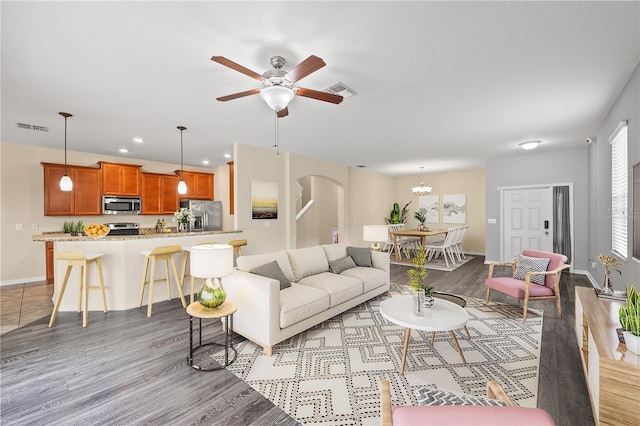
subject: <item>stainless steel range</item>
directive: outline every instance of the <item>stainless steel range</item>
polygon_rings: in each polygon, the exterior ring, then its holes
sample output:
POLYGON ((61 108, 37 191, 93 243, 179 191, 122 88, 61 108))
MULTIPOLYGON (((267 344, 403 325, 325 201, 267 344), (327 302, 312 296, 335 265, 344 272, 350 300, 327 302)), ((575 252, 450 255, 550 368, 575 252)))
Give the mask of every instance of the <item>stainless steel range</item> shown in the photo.
POLYGON ((110 229, 109 235, 113 236, 122 235, 139 235, 139 223, 105 223, 110 229))

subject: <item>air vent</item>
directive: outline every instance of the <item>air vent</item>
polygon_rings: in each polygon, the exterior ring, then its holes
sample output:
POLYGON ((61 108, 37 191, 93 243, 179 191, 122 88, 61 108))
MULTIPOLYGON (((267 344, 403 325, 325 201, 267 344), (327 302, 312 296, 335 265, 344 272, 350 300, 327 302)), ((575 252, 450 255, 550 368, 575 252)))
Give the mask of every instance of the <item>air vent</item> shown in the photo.
POLYGON ((48 127, 29 124, 26 123, 16 122, 17 127, 21 129, 37 131, 44 132, 48 132, 48 127))
POLYGON ((326 92, 342 96, 343 98, 347 98, 357 94, 354 90, 350 88, 340 81, 323 90, 326 92))

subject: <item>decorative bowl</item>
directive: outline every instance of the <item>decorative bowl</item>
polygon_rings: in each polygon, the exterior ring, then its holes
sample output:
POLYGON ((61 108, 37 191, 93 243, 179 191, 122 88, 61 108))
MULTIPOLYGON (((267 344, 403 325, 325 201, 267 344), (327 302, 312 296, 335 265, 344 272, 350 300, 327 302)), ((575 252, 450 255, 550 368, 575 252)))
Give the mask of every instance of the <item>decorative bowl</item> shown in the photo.
POLYGON ((92 224, 85 226, 84 231, 86 235, 94 239, 99 239, 103 238, 108 235, 110 231, 109 227, 103 224, 92 224))

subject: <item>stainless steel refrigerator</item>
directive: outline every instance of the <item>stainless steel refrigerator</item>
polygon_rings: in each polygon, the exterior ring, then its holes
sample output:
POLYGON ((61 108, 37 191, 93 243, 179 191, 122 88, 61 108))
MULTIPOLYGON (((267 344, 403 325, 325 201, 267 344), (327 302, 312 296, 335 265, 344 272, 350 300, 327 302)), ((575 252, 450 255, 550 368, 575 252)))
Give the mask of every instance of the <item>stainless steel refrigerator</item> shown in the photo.
POLYGON ((190 208, 195 217, 195 221, 189 226, 189 232, 208 231, 216 231, 222 230, 222 205, 221 201, 192 200, 184 199, 180 201, 180 207, 190 208))

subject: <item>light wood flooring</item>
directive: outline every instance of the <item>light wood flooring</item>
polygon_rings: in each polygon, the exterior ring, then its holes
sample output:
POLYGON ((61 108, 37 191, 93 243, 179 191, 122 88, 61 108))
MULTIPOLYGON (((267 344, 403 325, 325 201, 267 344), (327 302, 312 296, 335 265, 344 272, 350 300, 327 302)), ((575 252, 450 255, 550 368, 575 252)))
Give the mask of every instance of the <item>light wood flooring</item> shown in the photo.
MULTIPOLYGON (((202 372, 190 368, 185 361, 188 348, 188 318, 178 299, 154 304, 153 317, 146 318, 146 309, 89 313, 89 326, 83 329, 81 315, 74 312, 61 312, 53 329, 47 328, 51 309, 51 286, 40 283, 0 288, 2 334, 1 339, 0 425, 105 424, 297 425, 296 421, 226 370, 202 372)), ((530 307, 544 310, 538 405, 549 413, 558 425, 594 425, 574 329, 574 286, 590 286, 585 276, 564 273, 561 281, 563 318, 557 318, 553 302, 533 302, 530 307)), ((436 290, 484 299, 487 268, 481 256, 452 272, 429 270, 428 281, 436 290)), ((407 283, 407 267, 391 265, 391 282, 407 283)), ((204 339, 221 339, 221 328, 215 325, 205 327, 204 339)), ((518 303, 494 291, 490 300, 497 302, 518 303)))

